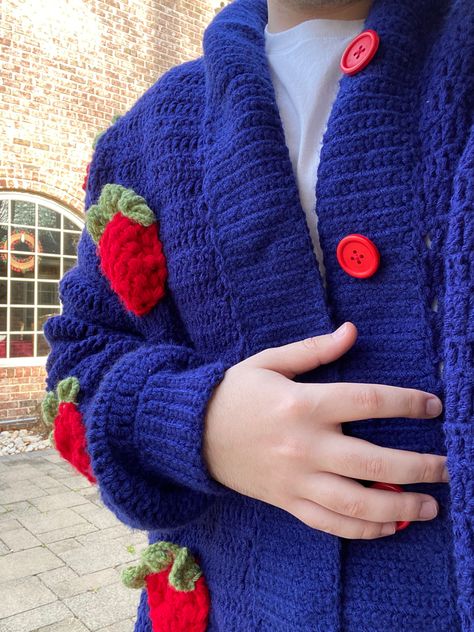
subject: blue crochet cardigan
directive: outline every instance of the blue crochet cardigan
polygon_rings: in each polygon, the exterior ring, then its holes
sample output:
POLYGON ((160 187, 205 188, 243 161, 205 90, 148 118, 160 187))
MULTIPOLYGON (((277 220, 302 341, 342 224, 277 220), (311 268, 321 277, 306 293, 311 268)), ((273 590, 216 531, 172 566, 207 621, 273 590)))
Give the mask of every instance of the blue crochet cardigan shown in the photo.
MULTIPOLYGON (((76 376, 81 385, 79 405, 87 431, 87 445, 103 502, 127 525, 149 531, 150 543, 169 539, 197 554, 210 591, 209 632, 251 632, 474 631, 474 254, 474 4, 459 0, 375 0, 363 27, 377 30, 381 46, 368 66, 353 76, 343 75, 324 136, 316 189, 318 225, 329 285, 325 292, 293 174, 265 54, 263 30, 268 18, 266 0, 234 0, 205 29, 202 56, 167 70, 98 140, 91 165, 84 209, 96 203, 105 183, 119 184, 143 197, 157 219, 168 270, 165 295, 143 316, 128 310, 101 271, 95 243, 86 229, 80 237, 77 264, 59 282, 63 313, 48 319, 43 328, 51 349, 47 361, 47 390, 52 390, 65 376, 76 376), (437 394, 444 402, 443 414, 434 419, 367 419, 343 425, 344 432, 387 447, 448 455, 451 483, 406 485, 404 489, 432 494, 440 504, 439 516, 429 522, 415 522, 392 536, 374 540, 348 540, 311 528, 281 509, 234 492, 210 477, 202 457, 202 430, 207 402, 229 366, 263 349, 331 331, 347 319, 355 323, 360 334, 354 347, 337 361, 294 378, 303 382, 355 381, 418 388, 437 394), (361 233, 375 242, 381 254, 379 270, 370 278, 356 279, 342 270, 336 258, 337 243, 349 233, 361 233)), ((151 631, 146 594, 142 593, 136 631, 151 631)))

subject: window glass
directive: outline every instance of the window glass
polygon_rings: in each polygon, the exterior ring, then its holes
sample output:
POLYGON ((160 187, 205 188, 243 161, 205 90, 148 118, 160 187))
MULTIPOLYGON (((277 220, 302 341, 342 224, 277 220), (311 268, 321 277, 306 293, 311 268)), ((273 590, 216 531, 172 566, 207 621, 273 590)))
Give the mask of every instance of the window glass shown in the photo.
POLYGON ((38 305, 59 305, 58 284, 49 282, 44 282, 38 281, 38 305))
POLYGON ((0 225, 0 250, 7 250, 8 248, 8 226, 4 225, 0 225))
POLYGON ((33 357, 33 334, 10 334, 10 357, 33 357))
POLYGON ((7 300, 7 280, 4 280, 0 279, 0 304, 6 304, 7 300))
POLYGON ((82 228, 77 224, 73 222, 64 216, 63 217, 64 225, 64 229, 68 230, 72 230, 81 232, 82 228))
MULTIPOLYGON (((34 281, 25 281, 13 280, 10 281, 11 291, 11 300, 10 298, 12 304, 27 305, 34 305, 34 281)), ((6 288, 5 290, 5 297, 6 295, 6 288)))
POLYGON ((7 224, 9 221, 8 214, 9 204, 9 200, 7 199, 0 199, 0 223, 7 224))
POLYGON ((50 348, 44 334, 40 333, 36 334, 37 338, 37 355, 40 356, 46 356, 50 352, 50 348))
POLYGON ((81 234, 76 233, 72 233, 64 232, 63 235, 63 254, 69 256, 73 255, 77 255, 77 245, 81 234))
POLYGON ((40 246, 39 249, 42 253, 60 254, 61 233, 60 231, 46 230, 38 230, 38 237, 40 246))
POLYGON ((66 256, 63 260, 63 275, 70 269, 76 265, 77 264, 77 260, 76 259, 66 258, 66 256))
POLYGON ((11 223, 13 224, 31 226, 35 226, 35 203, 27 201, 11 200, 11 223))
POLYGON ((52 256, 44 256, 40 255, 38 259, 39 264, 38 273, 38 278, 43 279, 53 279, 59 281, 60 277, 60 258, 52 256))
POLYGON ((54 210, 38 204, 38 226, 46 228, 54 228, 61 229, 61 215, 54 210))
POLYGON ((34 331, 34 307, 17 308, 13 307, 10 310, 10 331, 34 331))

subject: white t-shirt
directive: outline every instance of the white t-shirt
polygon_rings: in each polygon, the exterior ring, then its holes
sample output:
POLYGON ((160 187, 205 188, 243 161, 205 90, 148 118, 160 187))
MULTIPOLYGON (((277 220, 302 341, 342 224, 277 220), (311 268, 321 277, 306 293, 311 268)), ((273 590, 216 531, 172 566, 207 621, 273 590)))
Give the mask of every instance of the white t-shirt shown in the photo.
POLYGON ((318 19, 304 21, 289 29, 274 33, 268 31, 268 23, 265 27, 265 47, 277 102, 302 206, 305 212, 311 237, 323 280, 326 286, 325 268, 317 231, 316 200, 315 189, 322 139, 333 102, 337 93, 338 83, 343 74, 339 66, 341 57, 346 47, 355 36, 363 31, 364 20, 318 19))

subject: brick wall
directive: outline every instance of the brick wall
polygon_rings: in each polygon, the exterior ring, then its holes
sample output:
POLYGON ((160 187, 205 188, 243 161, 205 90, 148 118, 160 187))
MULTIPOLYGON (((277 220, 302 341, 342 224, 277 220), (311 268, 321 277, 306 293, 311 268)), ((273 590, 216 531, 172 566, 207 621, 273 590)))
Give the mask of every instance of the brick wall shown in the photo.
MULTIPOLYGON (((228 3, 215 0, 71 0, 54 3, 35 0, 3 0, 0 17, 0 189, 40 193, 82 216, 84 195, 82 185, 87 164, 91 157, 93 140, 98 132, 108 127, 114 114, 123 114, 169 67, 202 55, 202 32, 218 10, 228 3)), ((0 370, 0 394, 10 401, 0 400, 0 420, 31 414, 41 375, 23 374, 31 368, 0 370), (32 378, 33 382, 20 382, 32 378)))
POLYGON ((8 367, 0 368, 0 430, 2 427, 2 420, 17 420, 19 428, 28 425, 23 422, 24 419, 36 419, 40 412, 40 401, 44 395, 44 367, 40 366, 32 367, 8 367))

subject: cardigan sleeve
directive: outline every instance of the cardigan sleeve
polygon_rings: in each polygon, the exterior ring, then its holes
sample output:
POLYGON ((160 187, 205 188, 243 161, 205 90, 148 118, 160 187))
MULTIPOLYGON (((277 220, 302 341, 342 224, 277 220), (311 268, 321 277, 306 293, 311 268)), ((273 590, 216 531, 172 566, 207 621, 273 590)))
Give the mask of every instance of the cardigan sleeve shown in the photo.
MULTIPOLYGON (((77 406, 82 418, 90 464, 104 503, 121 521, 132 527, 147 530, 171 528, 185 524, 203 513, 216 498, 232 491, 210 476, 202 455, 202 432, 207 406, 214 389, 223 378, 227 367, 220 361, 206 362, 191 348, 184 343, 177 324, 169 325, 172 301, 167 296, 156 304, 153 317, 160 326, 154 326, 152 335, 137 325, 139 317, 125 309, 101 271, 95 243, 85 228, 79 240, 76 265, 63 275, 59 287, 62 311, 45 322, 43 330, 50 348, 46 363, 47 389, 53 390, 61 380, 74 375, 80 384, 77 406)), ((108 131, 98 144, 90 167, 85 206, 97 201, 104 183, 116 181, 115 162, 107 148, 108 131)))

